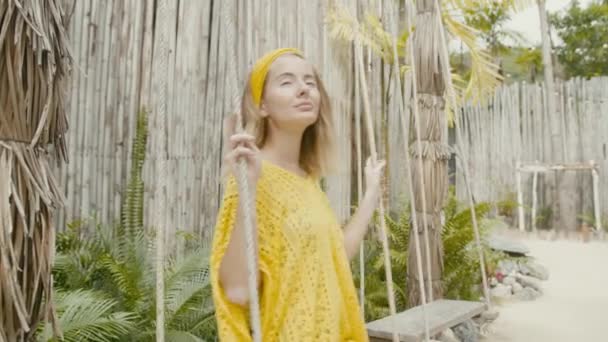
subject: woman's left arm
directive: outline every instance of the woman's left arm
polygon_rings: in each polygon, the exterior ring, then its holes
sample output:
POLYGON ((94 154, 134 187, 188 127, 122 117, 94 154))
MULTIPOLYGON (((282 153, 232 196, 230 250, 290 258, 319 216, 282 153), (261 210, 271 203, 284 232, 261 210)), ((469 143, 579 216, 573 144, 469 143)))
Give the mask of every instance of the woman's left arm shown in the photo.
POLYGON ((347 224, 344 229, 344 238, 345 250, 350 261, 359 251, 360 244, 367 232, 369 224, 372 218, 380 197, 381 191, 381 181, 383 170, 385 165, 385 161, 378 161, 375 163, 368 159, 365 170, 366 186, 366 190, 358 208, 347 224))

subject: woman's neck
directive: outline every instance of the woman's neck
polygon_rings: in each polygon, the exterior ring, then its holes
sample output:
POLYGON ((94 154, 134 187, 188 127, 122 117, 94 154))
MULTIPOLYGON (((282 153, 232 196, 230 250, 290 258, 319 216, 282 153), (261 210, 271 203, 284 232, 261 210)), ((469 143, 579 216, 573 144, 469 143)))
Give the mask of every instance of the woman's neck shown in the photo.
POLYGON ((263 158, 288 170, 302 174, 303 171, 300 165, 300 155, 302 139, 302 134, 295 134, 292 132, 283 132, 275 129, 271 134, 269 134, 261 150, 263 158))

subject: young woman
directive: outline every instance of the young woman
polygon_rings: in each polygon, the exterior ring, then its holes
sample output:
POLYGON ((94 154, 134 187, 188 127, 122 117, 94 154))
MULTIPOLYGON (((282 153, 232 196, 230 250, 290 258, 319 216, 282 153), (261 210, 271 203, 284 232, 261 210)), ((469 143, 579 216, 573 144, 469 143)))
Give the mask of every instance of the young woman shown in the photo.
POLYGON ((268 53, 255 64, 244 93, 241 110, 245 118, 246 133, 234 134, 234 119, 227 125, 229 146, 225 161, 232 172, 227 184, 215 231, 211 258, 212 286, 220 341, 251 341, 248 312, 248 276, 243 211, 239 201, 239 190, 242 186, 235 177, 238 159, 244 158, 249 166, 248 182, 256 204, 254 217, 258 255, 259 293, 263 341, 368 341, 348 261, 357 253, 379 199, 383 160, 375 163, 368 160, 365 170, 366 191, 357 212, 342 230, 319 183, 319 178, 327 173, 336 157, 331 154, 333 136, 332 117, 329 98, 316 70, 297 49, 280 49, 268 53))

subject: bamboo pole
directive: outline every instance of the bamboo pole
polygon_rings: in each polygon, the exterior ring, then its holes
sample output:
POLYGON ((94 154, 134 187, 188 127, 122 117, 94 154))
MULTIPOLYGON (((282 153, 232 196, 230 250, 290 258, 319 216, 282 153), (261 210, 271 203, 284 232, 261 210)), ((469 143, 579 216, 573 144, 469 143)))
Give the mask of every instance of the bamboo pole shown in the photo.
POLYGON ((533 176, 532 195, 532 208, 531 217, 532 231, 536 233, 537 228, 536 225, 537 200, 537 190, 538 172, 534 172, 533 176))
POLYGON ((592 159, 591 164, 595 167, 592 169, 593 189, 594 213, 595 221, 595 225, 598 232, 602 232, 603 227, 602 226, 601 216, 600 211, 601 213, 599 190, 599 175, 597 169, 595 168, 596 164, 592 159))
POLYGON ((155 218, 154 223, 156 226, 156 274, 156 342, 165 342, 165 322, 164 293, 165 289, 164 278, 165 238, 165 234, 167 214, 166 211, 167 205, 166 182, 168 175, 167 164, 168 141, 165 134, 167 128, 166 123, 167 99, 167 81, 168 76, 167 69, 169 49, 167 38, 168 24, 169 18, 166 0, 159 0, 157 4, 158 21, 157 32, 159 38, 155 58, 158 67, 154 69, 159 71, 159 76, 156 77, 156 84, 160 85, 158 90, 158 103, 156 109, 156 125, 158 134, 156 137, 156 146, 155 153, 157 158, 156 165, 158 172, 155 201, 155 218))
POLYGON ((525 222, 523 202, 522 184, 520 168, 521 164, 518 160, 516 170, 517 201, 518 206, 519 228, 521 232, 525 231, 525 222))
MULTIPOLYGON (((355 100, 354 104, 355 118, 355 132, 356 146, 357 168, 357 199, 360 206, 363 191, 362 170, 363 166, 361 144, 362 146, 361 127, 360 98, 360 93, 359 79, 360 77, 358 68, 354 68, 355 78, 355 100)), ((365 254, 364 244, 365 240, 361 240, 359 257, 360 277, 360 281, 359 288, 360 294, 361 312, 364 318, 365 316, 365 254)), ((355 50, 361 49, 356 45, 355 50)), ((360 43, 356 42, 357 45, 360 43)))

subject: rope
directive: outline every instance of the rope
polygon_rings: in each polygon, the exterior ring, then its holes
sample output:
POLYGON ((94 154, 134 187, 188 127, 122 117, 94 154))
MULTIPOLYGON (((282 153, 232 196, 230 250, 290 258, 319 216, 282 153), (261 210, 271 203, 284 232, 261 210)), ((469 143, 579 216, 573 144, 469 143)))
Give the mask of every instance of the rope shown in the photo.
MULTIPOLYGON (((471 187, 468 178, 468 173, 466 165, 468 165, 468 159, 460 144, 462 141, 461 128, 459 124, 456 124, 457 144, 457 149, 461 157, 463 166, 461 168, 463 172, 471 214, 475 237, 482 277, 482 282, 484 293, 484 297, 488 310, 492 309, 485 267, 485 262, 475 210, 471 187)), ((444 36, 444 27, 441 18, 437 16, 438 25, 440 29, 441 49, 440 59, 444 74, 446 75, 446 80, 449 100, 453 111, 455 112, 457 107, 452 80, 451 73, 449 69, 449 61, 447 49, 447 42, 444 36)), ((434 0, 435 7, 439 10, 439 5, 438 0, 434 0)))
MULTIPOLYGON (((250 186, 247 174, 247 165, 245 160, 242 159, 238 161, 238 173, 236 176, 242 186, 240 193, 240 198, 243 202, 243 215, 246 240, 246 245, 248 276, 249 305, 251 328, 253 335, 253 341, 257 342, 261 342, 262 336, 258 290, 258 267, 256 245, 254 235, 253 209, 255 210, 252 196, 250 192, 250 186)), ((232 102, 231 104, 234 111, 237 112, 237 125, 236 129, 238 133, 243 133, 244 114, 238 110, 239 98, 239 93, 235 84, 237 79, 235 67, 237 65, 233 59, 236 55, 233 51, 228 51, 227 55, 231 57, 226 59, 227 66, 229 73, 228 79, 232 102)), ((234 11, 234 1, 229 0, 221 2, 224 4, 223 10, 224 22, 226 23, 227 33, 226 44, 230 49, 234 47, 233 29, 235 25, 234 18, 237 15, 231 15, 234 11)), ((246 6, 248 20, 246 27, 248 38, 246 56, 250 62, 252 53, 251 43, 251 6, 248 0, 246 6)))
MULTIPOLYGON (((371 157, 374 164, 377 160, 377 152, 372 121, 366 78, 362 55, 362 50, 358 42, 358 37, 356 37, 355 47, 356 53, 356 60, 358 65, 360 78, 359 79, 363 96, 364 109, 366 118, 366 125, 371 152, 371 157)), ((393 284, 392 271, 388 241, 386 231, 385 213, 383 201, 380 198, 379 205, 379 212, 381 227, 380 232, 383 248, 385 272, 386 273, 387 291, 389 303, 390 315, 395 317, 396 311, 393 284)), ((395 325, 395 320, 391 320, 393 341, 399 342, 399 338, 396 332, 395 325)))
POLYGON ((166 0, 159 0, 157 10, 159 14, 159 47, 157 51, 159 76, 156 80, 165 79, 158 95, 157 120, 156 124, 159 134, 157 134, 156 153, 159 157, 157 164, 157 169, 159 181, 156 190, 156 202, 155 219, 154 221, 157 226, 156 237, 156 342, 164 342, 165 338, 164 292, 164 244, 166 216, 166 193, 164 192, 167 175, 167 162, 168 143, 165 132, 166 128, 167 66, 168 53, 167 30, 168 12, 166 6, 166 0))

